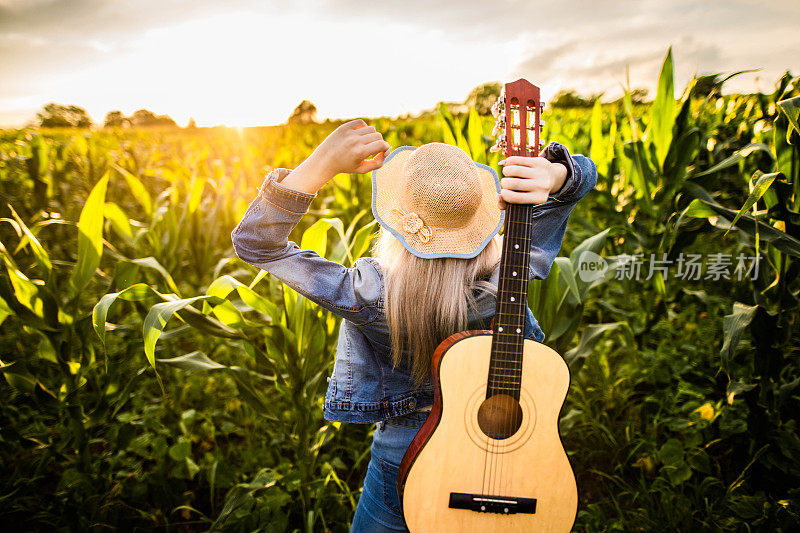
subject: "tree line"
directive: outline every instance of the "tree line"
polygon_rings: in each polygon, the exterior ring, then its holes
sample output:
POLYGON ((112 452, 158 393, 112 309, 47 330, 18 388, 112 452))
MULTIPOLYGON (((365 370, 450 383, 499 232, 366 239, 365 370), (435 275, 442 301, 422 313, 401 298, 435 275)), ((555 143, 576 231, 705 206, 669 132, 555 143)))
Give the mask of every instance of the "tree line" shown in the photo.
MULTIPOLYGON (((94 123, 86 110, 78 106, 49 103, 37 114, 36 123, 39 127, 70 127, 81 128, 92 127, 94 123)), ((178 127, 176 122, 168 115, 158 115, 148 109, 141 109, 128 116, 118 110, 111 111, 106 114, 102 127, 109 128, 178 127)), ((463 102, 446 102, 445 104, 452 113, 460 113, 474 107, 480 115, 488 115, 492 104, 496 101, 501 92, 502 84, 498 82, 488 82, 475 87, 463 102)), ((558 108, 591 108, 604 94, 598 93, 584 96, 571 89, 565 89, 556 93, 549 102, 549 107, 558 108)), ((313 103, 303 99, 287 119, 287 123, 310 123, 317 122, 317 108, 313 103)), ((720 75, 713 75, 700 76, 693 90, 696 96, 717 96, 723 80, 720 75)), ((631 91, 632 104, 647 103, 648 89, 638 88, 631 91)), ((191 118, 186 128, 196 128, 195 120, 191 118)), ((615 99, 611 104, 620 102, 615 99)))
MULTIPOLYGON (((39 127, 52 128, 87 128, 95 125, 89 114, 84 108, 73 105, 65 105, 54 103, 48 103, 37 114, 35 122, 39 127)), ((177 123, 168 115, 159 115, 147 109, 141 109, 128 116, 118 110, 107 112, 102 126, 108 128, 118 127, 122 128, 141 127, 177 127, 177 123)), ((190 119, 188 127, 193 127, 194 119, 190 119)))

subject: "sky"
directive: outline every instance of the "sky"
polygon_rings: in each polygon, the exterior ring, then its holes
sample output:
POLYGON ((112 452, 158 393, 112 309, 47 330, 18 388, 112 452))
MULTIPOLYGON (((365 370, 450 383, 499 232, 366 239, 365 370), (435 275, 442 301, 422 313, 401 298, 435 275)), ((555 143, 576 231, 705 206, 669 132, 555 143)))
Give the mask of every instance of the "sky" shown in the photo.
POLYGON ((727 91, 769 91, 784 70, 800 75, 800 0, 639 0, 635 1, 405 0, 400 2, 341 0, 269 1, 217 0, 0 0, 0 127, 19 127, 34 119, 37 111, 50 102, 83 107, 100 124, 108 111, 119 110, 128 115, 141 108, 172 116, 182 126, 193 116, 198 126, 251 126, 283 123, 302 99, 315 103, 319 119, 394 116, 433 108, 440 101, 463 102, 474 87, 488 81, 510 82, 522 76, 540 87, 545 100, 561 89, 576 89, 580 94, 604 93, 603 100, 618 98, 628 70, 631 87, 647 87, 653 96, 662 61, 672 45, 678 96, 692 75, 760 69, 734 78, 725 85, 727 91))

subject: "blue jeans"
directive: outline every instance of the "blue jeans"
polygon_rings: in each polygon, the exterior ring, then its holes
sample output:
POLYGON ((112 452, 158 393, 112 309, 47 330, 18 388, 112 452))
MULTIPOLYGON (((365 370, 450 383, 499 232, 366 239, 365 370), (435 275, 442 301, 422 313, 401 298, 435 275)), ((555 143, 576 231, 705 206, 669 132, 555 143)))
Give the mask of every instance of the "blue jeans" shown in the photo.
POLYGON ((430 412, 414 412, 409 414, 392 418, 378 424, 373 436, 373 442, 371 446, 371 456, 363 486, 350 530, 351 533, 375 533, 408 531, 400 510, 400 504, 396 485, 399 466, 408 447, 430 412))

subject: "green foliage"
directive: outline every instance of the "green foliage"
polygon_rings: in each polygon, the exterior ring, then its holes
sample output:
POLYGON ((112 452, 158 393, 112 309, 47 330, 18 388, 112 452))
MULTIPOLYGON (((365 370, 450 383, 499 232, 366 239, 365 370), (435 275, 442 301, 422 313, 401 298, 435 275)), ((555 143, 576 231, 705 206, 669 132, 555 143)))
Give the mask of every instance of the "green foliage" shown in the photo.
POLYGON ((130 122, 128 118, 120 111, 116 110, 117 111, 111 111, 106 114, 104 121, 104 127, 130 127, 130 122))
POLYGON ((303 100, 293 111, 288 119, 288 123, 310 124, 316 121, 317 108, 313 103, 307 100, 303 100))
POLYGON ((141 109, 134 112, 131 116, 127 117, 120 111, 112 111, 106 114, 103 126, 106 128, 128 128, 132 127, 141 128, 153 127, 157 128, 170 127, 176 127, 177 125, 173 119, 167 115, 157 115, 152 111, 145 109, 141 109))
POLYGON ((659 168, 663 168, 663 164, 672 141, 672 135, 675 118, 675 109, 672 54, 670 49, 663 64, 659 80, 657 94, 652 106, 650 127, 652 142, 656 152, 656 162, 659 168))
POLYGON ((152 111, 144 109, 141 109, 134 112, 127 120, 132 127, 175 127, 177 125, 173 119, 167 115, 157 115, 152 111))
POLYGON ((564 89, 557 92, 551 99, 548 105, 553 108, 589 108, 599 102, 602 94, 595 94, 587 97, 583 97, 573 90, 568 90, 564 89))
POLYGON ((40 126, 44 128, 85 128, 92 125, 92 121, 85 109, 73 105, 67 106, 54 103, 49 103, 44 106, 41 111, 37 113, 37 119, 40 126))
MULTIPOLYGON (((236 260, 229 237, 270 167, 297 165, 337 124, 293 123, 287 126, 243 129, 111 129, 94 132, 59 130, 0 132, 0 223, 0 480, 1 518, 23 529, 158 529, 252 531, 347 531, 368 460, 370 426, 325 422, 321 406, 334 357, 339 319, 259 270, 236 260)), ((693 79, 676 100, 671 52, 666 53, 654 103, 641 105, 642 94, 629 90, 619 102, 548 110, 543 138, 562 142, 574 153, 590 154, 599 169, 598 187, 573 210, 562 253, 546 278, 530 283, 527 300, 547 335, 546 342, 564 355, 572 370, 572 383, 559 425, 580 487, 578 530, 792 530, 798 527, 800 357, 800 168, 797 79, 785 74, 770 95, 721 95, 722 77, 693 79), (672 260, 689 253, 759 256, 757 276, 688 279, 619 277, 624 254, 672 260), (581 270, 592 253, 606 261, 606 271, 589 279, 581 270)), ((339 175, 323 190, 290 239, 348 267, 368 250, 374 234, 369 176, 339 175)), ((461 147, 477 161, 496 166, 501 154, 489 152, 492 119, 482 115, 476 92, 475 106, 459 114, 442 104, 436 114, 407 119, 371 121, 393 147, 441 140, 461 147)))
POLYGON ((502 90, 502 85, 498 82, 491 82, 480 85, 472 90, 465 101, 465 105, 470 108, 474 108, 477 113, 481 115, 489 115, 491 112, 491 107, 500 95, 502 90))

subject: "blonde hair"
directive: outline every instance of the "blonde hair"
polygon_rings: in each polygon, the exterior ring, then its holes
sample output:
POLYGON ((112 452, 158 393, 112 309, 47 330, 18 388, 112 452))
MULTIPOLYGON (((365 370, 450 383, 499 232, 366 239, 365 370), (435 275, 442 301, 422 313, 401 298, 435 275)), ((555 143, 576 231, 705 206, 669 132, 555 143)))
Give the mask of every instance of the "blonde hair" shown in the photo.
POLYGON ((482 289, 496 296, 496 286, 486 280, 500 261, 501 251, 501 237, 496 235, 476 257, 467 259, 459 258, 443 258, 425 259, 412 255, 391 232, 381 227, 371 253, 381 266, 384 273, 385 299, 385 310, 391 338, 392 362, 395 368, 403 361, 403 349, 408 345, 410 365, 415 386, 421 385, 430 375, 432 356, 438 344, 451 334, 467 329, 467 316, 470 309, 476 310, 473 289, 482 289))

